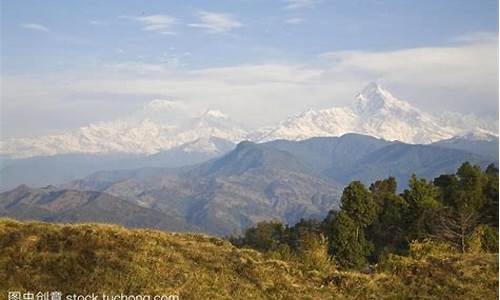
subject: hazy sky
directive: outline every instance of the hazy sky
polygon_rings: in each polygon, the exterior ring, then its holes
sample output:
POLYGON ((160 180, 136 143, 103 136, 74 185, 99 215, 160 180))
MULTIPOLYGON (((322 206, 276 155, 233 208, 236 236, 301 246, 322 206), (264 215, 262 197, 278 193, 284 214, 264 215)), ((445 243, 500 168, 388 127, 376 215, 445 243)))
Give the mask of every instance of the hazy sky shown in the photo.
POLYGON ((438 113, 444 110, 471 113, 490 118, 498 118, 498 2, 493 0, 450 1, 324 0, 129 1, 124 0, 108 1, 35 1, 1 0, 2 111, 1 126, 3 137, 26 136, 55 132, 126 115, 154 99, 168 99, 181 102, 196 111, 213 108, 222 110, 236 120, 251 126, 266 125, 308 108, 321 108, 348 104, 359 90, 370 81, 378 81, 400 98, 422 109, 438 113))

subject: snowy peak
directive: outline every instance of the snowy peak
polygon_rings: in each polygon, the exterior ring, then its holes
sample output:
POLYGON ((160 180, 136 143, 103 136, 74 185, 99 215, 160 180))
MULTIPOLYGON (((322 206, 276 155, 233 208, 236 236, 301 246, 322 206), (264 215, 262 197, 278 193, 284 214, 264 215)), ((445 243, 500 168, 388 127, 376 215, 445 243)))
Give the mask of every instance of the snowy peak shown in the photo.
POLYGON ((189 127, 193 129, 201 130, 210 129, 223 130, 228 132, 232 132, 237 137, 230 137, 218 134, 209 133, 210 135, 230 140, 234 142, 242 138, 244 133, 241 125, 231 119, 225 114, 219 110, 209 109, 199 116, 192 119, 189 127))
POLYGON ((228 119, 228 116, 219 110, 209 109, 208 108, 202 116, 202 117, 209 118, 224 119, 228 119))
POLYGON ((233 121, 225 114, 219 110, 211 109, 209 109, 197 117, 192 120, 199 123, 208 124, 221 124, 232 123, 233 121))
POLYGON ((463 133, 452 138, 452 140, 457 140, 478 141, 488 141, 486 142, 498 140, 498 136, 490 132, 480 128, 475 128, 474 130, 463 133))
POLYGON ((62 134, 36 137, 32 138, 10 139, 1 142, 0 154, 13 158, 19 158, 74 153, 90 153, 97 154, 116 153, 153 154, 192 142, 198 142, 189 149, 214 153, 218 148, 209 137, 227 140, 234 143, 242 140, 248 134, 239 125, 233 122, 221 111, 211 109, 198 116, 193 117, 188 113, 183 104, 169 100, 155 99, 134 113, 127 117, 113 121, 90 124, 62 134))
POLYGON ((245 140, 256 142, 264 142, 278 139, 301 140, 313 137, 340 136, 349 133, 369 135, 391 141, 397 140, 405 143, 426 144, 455 137, 463 139, 484 140, 498 139, 496 134, 498 126, 489 121, 469 115, 443 112, 438 117, 424 112, 399 99, 378 83, 370 83, 361 92, 354 96, 350 106, 334 107, 317 110, 311 109, 290 117, 276 125, 259 129, 250 133, 219 110, 209 109, 198 115, 194 115, 183 103, 165 99, 155 99, 128 117, 112 121, 91 124, 63 134, 27 138, 9 139, 0 141, 0 155, 13 158, 74 153, 124 153, 153 154, 189 143, 185 151, 215 152, 217 147, 209 137, 222 139, 235 143, 245 140))
POLYGON ((358 94, 354 97, 354 101, 348 107, 334 107, 317 111, 309 110, 291 117, 275 126, 262 131, 254 140, 259 141, 269 141, 282 138, 293 140, 299 140, 319 136, 340 136, 347 133, 356 133, 368 135, 392 141, 397 140, 402 142, 418 144, 428 144, 439 140, 448 139, 474 126, 477 122, 453 122, 453 126, 430 114, 424 112, 397 98, 386 89, 376 83, 370 83, 358 94))
POLYGON ((385 98, 382 89, 378 84, 374 83, 370 83, 363 91, 356 96, 355 101, 353 105, 353 110, 359 113, 375 111, 385 106, 385 98))
POLYGON ((194 152, 209 153, 217 153, 218 149, 214 143, 213 143, 209 137, 204 137, 196 140, 192 142, 190 142, 182 146, 182 150, 185 152, 190 153, 194 152))
POLYGON ((375 113, 383 109, 394 109, 404 111, 416 110, 407 103, 398 99, 380 85, 376 83, 372 82, 365 87, 362 92, 357 95, 353 104, 352 108, 355 112, 360 114, 367 113, 375 113))
POLYGON ((221 154, 233 148, 235 144, 229 141, 215 137, 211 136, 209 137, 202 137, 191 142, 185 144, 179 147, 183 152, 190 153, 196 153, 213 154, 213 155, 217 154, 221 154))
POLYGON ((221 111, 212 109, 208 109, 203 113, 199 116, 193 119, 193 123, 197 126, 221 126, 225 127, 232 126, 233 121, 225 114, 221 111))
POLYGON ((449 139, 442 140, 432 144, 442 147, 461 150, 481 155, 488 157, 493 158, 493 161, 498 159, 499 148, 498 137, 497 135, 480 128, 476 128, 472 130, 461 134, 460 134, 449 139))

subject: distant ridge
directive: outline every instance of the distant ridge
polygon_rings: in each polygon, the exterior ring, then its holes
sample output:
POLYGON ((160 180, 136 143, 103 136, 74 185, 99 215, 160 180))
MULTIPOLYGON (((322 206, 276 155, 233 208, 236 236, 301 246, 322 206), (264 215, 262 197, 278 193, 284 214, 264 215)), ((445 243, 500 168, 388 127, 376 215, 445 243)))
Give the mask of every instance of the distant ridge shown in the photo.
POLYGON ((154 228, 173 231, 201 231, 201 230, 184 222, 181 217, 146 208, 105 193, 94 191, 79 191, 67 189, 58 189, 52 186, 34 189, 23 184, 14 189, 0 194, 0 216, 8 216, 20 219, 35 219, 50 222, 78 223, 85 222, 113 223, 135 228, 154 228))
POLYGON ((498 136, 486 131, 480 130, 475 130, 453 137, 449 139, 443 140, 433 143, 433 145, 448 148, 462 150, 473 153, 489 157, 498 159, 499 149, 499 140, 498 136))
MULTIPOLYGON (((484 129, 484 122, 467 117, 468 124, 457 122, 452 124, 414 107, 408 103, 397 98, 379 84, 370 82, 355 98, 349 107, 335 107, 318 110, 309 110, 291 117, 275 126, 263 130, 253 138, 257 141, 270 141, 278 139, 299 140, 315 137, 339 136, 349 133, 356 133, 369 135, 391 141, 399 141, 414 144, 427 144, 440 140, 450 138, 463 132, 477 128, 486 132, 496 131, 498 124, 490 124, 484 129)), ((456 113, 454 118, 461 118, 456 113)))
POLYGON ((213 234, 224 235, 239 231, 261 220, 278 219, 286 223, 294 223, 303 218, 323 218, 328 210, 338 208, 342 188, 351 181, 359 180, 369 186, 373 181, 393 176, 397 179, 399 192, 405 188, 412 173, 431 180, 440 175, 454 172, 463 162, 468 161, 484 168, 491 163, 498 164, 498 158, 491 158, 461 150, 432 145, 415 145, 389 141, 359 134, 347 134, 340 137, 327 137, 296 141, 280 140, 262 144, 245 141, 238 144, 235 149, 225 155, 200 164, 178 169, 148 168, 124 171, 105 171, 94 174, 86 178, 68 183, 63 188, 83 190, 97 190, 156 210, 172 212, 185 218, 186 222, 205 229, 213 234))
MULTIPOLYGON (((10 158, 23 158, 37 156, 50 156, 62 154, 133 154, 150 155, 213 137, 235 143, 245 140, 264 142, 280 139, 299 140, 315 137, 337 137, 347 133, 356 133, 369 135, 391 141, 398 141, 414 144, 426 144, 453 137, 472 130, 497 135, 498 123, 478 119, 472 116, 445 112, 439 117, 427 113, 398 98, 377 83, 370 83, 356 96, 348 107, 334 107, 318 110, 308 110, 288 118, 278 124, 254 130, 248 130, 219 110, 209 109, 202 113, 194 116, 186 111, 182 104, 167 100, 155 99, 138 111, 125 118, 92 124, 65 133, 28 138, 13 138, 0 141, 0 155, 10 158)), ((212 147, 199 148, 208 152, 213 151, 212 147)))

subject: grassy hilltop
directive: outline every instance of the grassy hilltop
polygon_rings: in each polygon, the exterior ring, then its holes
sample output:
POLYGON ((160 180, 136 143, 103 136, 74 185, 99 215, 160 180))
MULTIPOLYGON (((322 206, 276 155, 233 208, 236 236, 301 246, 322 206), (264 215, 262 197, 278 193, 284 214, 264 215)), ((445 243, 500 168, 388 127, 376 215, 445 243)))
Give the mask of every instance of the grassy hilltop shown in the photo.
POLYGON ((297 261, 284 261, 273 259, 254 250, 240 249, 221 239, 197 234, 179 234, 150 230, 131 230, 118 226, 92 224, 64 225, 29 222, 20 222, 0 218, 0 298, 5 298, 9 290, 31 291, 46 290, 59 290, 65 293, 86 294, 96 292, 134 294, 177 294, 182 299, 361 299, 388 298, 392 299, 415 298, 450 299, 498 299, 498 254, 462 254, 427 247, 425 243, 417 244, 412 247, 412 253, 409 257, 394 256, 378 266, 373 274, 364 274, 357 272, 337 271, 334 265, 316 270, 297 261))

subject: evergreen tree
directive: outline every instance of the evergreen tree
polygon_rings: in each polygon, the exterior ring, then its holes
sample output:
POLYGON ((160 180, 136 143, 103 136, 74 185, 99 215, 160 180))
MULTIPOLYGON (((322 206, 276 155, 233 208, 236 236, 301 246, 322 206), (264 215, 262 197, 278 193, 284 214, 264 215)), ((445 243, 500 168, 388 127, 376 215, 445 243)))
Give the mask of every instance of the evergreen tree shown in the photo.
POLYGON ((458 192, 456 196, 451 200, 453 201, 452 206, 458 210, 463 210, 472 213, 479 213, 485 202, 485 198, 483 192, 483 184, 485 181, 484 175, 479 166, 474 166, 466 162, 457 170, 456 176, 458 180, 456 188, 458 192))
POLYGON ((341 199, 341 210, 345 211, 348 216, 354 221, 357 227, 356 232, 364 228, 368 225, 373 222, 374 218, 376 217, 377 209, 376 205, 371 194, 360 181, 352 181, 344 190, 341 199))
POLYGON ((340 267, 358 269, 364 267, 368 262, 368 258, 375 262, 385 255, 391 253, 403 254, 408 248, 411 241, 429 238, 441 240, 463 252, 470 251, 481 251, 498 252, 498 186, 499 176, 498 169, 493 165, 488 166, 484 172, 478 167, 465 162, 454 174, 441 175, 432 182, 423 179, 419 179, 414 175, 410 178, 408 187, 402 195, 397 195, 397 181, 392 177, 374 182, 368 190, 360 181, 353 181, 344 189, 341 199, 341 210, 331 210, 323 221, 301 219, 296 225, 284 227, 280 222, 262 222, 251 228, 247 229, 243 237, 231 238, 231 242, 240 247, 250 247, 282 259, 300 259, 308 269, 320 270, 329 268, 328 255, 336 260, 340 267))
POLYGON ((341 210, 336 217, 333 224, 330 247, 330 252, 340 265, 349 268, 359 268, 367 263, 367 258, 373 249, 372 244, 366 240, 364 230, 369 224, 371 224, 376 216, 377 208, 372 196, 362 183, 358 181, 354 181, 344 189, 341 201, 341 210))
POLYGON ((340 211, 337 215, 333 223, 332 230, 332 234, 329 240, 329 251, 339 265, 340 266, 346 268, 359 269, 367 264, 367 258, 372 250, 373 246, 365 239, 364 232, 360 231, 356 235, 356 231, 359 227, 355 221, 349 217, 346 211, 340 211))
POLYGON ((485 202, 482 211, 481 209, 482 220, 484 224, 488 224, 498 229, 499 214, 499 171, 494 164, 490 164, 486 169, 485 174, 485 181, 483 187, 483 193, 485 198, 485 202))
POLYGON ((439 190, 439 201, 444 205, 449 206, 453 206, 453 198, 457 197, 457 193, 458 179, 455 174, 444 174, 434 179, 434 184, 439 190))
POLYGON ((321 222, 317 220, 313 219, 302 219, 293 226, 286 229, 286 242, 290 248, 296 251, 299 247, 302 240, 311 238, 312 237, 318 237, 322 234, 321 229, 321 222))
POLYGON ((285 234, 285 229, 282 223, 275 221, 268 222, 259 222, 255 227, 251 227, 246 230, 244 236, 241 238, 232 240, 233 244, 243 247, 249 247, 264 252, 273 250, 277 248, 281 243, 284 238, 285 234))
POLYGON ((438 210, 441 206, 440 202, 438 201, 439 191, 432 183, 424 179, 419 179, 414 175, 412 175, 409 181, 409 187, 403 192, 403 197, 408 204, 408 213, 406 217, 408 224, 406 238, 408 242, 417 239, 421 239, 429 236, 433 230, 434 218, 437 214, 438 210))
POLYGON ((435 228, 435 233, 436 237, 453 245, 462 252, 466 252, 468 247, 468 242, 476 232, 476 229, 481 223, 486 224, 491 220, 497 220, 498 212, 498 178, 495 178, 495 170, 494 166, 489 166, 486 172, 482 172, 479 166, 474 166, 467 162, 462 164, 454 175, 442 175, 434 180, 440 191, 440 199, 445 206, 439 212, 437 225, 435 228), (495 207, 496 202, 496 208, 495 213, 489 210, 495 207))
POLYGON ((380 207, 384 206, 383 205, 386 198, 396 194, 397 186, 397 182, 395 178, 391 176, 386 179, 382 180, 378 180, 371 184, 369 189, 373 196, 374 202, 380 207))
POLYGON ((374 200, 378 207, 378 214, 375 220, 367 229, 367 235, 374 245, 374 252, 371 258, 372 261, 378 261, 381 256, 390 253, 400 253, 407 248, 405 236, 405 216, 407 212, 407 202, 401 197, 396 195, 397 183, 394 177, 390 177, 386 179, 374 182, 370 187, 374 200))

